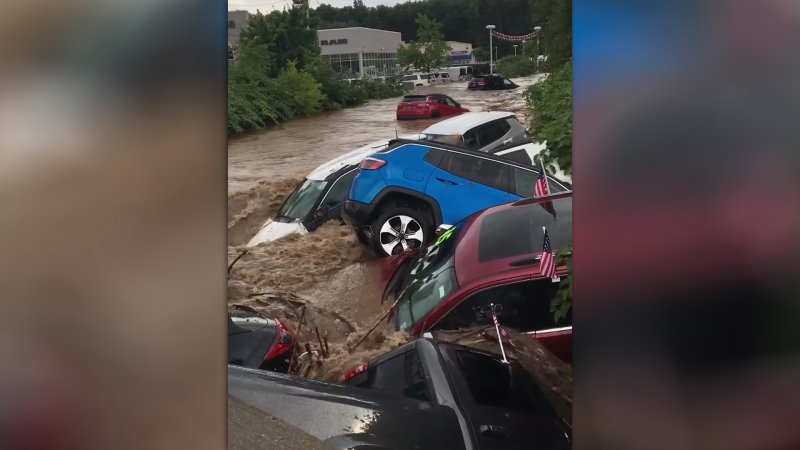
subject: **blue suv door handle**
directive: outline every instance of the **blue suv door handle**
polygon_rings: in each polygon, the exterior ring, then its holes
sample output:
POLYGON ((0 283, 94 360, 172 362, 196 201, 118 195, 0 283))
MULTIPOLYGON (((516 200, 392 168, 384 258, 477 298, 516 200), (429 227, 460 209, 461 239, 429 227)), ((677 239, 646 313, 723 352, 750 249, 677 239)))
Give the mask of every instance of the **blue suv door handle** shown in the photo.
POLYGON ((460 184, 453 181, 437 177, 435 179, 444 184, 451 185, 457 185, 460 184))

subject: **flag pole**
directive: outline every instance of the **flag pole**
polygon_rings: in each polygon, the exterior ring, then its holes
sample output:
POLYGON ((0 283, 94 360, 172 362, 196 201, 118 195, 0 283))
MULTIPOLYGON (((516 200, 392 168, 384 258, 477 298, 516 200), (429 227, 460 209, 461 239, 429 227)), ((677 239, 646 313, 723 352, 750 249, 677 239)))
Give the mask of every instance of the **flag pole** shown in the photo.
POLYGON ((551 193, 549 186, 549 181, 546 175, 546 172, 544 164, 544 159, 542 155, 542 154, 541 150, 538 156, 539 156, 542 173, 545 180, 545 182, 547 189, 547 194, 550 195, 551 193))
POLYGON ((500 333, 499 326, 494 309, 494 304, 491 304, 492 309, 493 313, 493 320, 495 327, 497 336, 500 347, 503 360, 504 363, 508 363, 508 361, 505 354, 501 336, 500 333))

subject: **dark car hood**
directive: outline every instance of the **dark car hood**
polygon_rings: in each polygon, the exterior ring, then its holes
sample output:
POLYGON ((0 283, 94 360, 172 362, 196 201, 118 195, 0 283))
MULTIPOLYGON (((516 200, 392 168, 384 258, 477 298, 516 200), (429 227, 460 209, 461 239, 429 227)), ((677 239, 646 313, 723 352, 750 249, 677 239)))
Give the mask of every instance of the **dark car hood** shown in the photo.
POLYGON ((363 445, 372 448, 397 449, 454 449, 465 448, 461 431, 455 412, 448 407, 392 396, 361 388, 319 382, 284 374, 250 369, 228 365, 228 394, 251 406, 268 413, 323 441, 332 448, 345 449, 363 445))

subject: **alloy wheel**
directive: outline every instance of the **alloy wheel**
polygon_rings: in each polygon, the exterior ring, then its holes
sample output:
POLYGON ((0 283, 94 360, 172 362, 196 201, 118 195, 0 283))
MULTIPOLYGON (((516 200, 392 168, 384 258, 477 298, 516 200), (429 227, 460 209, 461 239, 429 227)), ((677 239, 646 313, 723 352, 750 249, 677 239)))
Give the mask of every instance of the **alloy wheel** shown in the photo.
POLYGON ((398 254, 409 248, 417 248, 422 245, 424 236, 421 224, 412 217, 404 215, 398 215, 392 217, 385 221, 380 230, 379 235, 379 243, 385 253, 389 255, 398 254))

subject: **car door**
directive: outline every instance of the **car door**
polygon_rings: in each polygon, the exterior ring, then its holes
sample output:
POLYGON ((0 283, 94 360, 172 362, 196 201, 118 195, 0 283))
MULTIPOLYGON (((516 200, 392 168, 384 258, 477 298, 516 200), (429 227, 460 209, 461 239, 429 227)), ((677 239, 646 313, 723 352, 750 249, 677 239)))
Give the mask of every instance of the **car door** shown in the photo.
POLYGON ((463 111, 459 104, 449 97, 444 96, 444 98, 450 110, 451 114, 459 114, 463 111))
POLYGON ((501 82, 502 82, 502 88, 505 89, 512 89, 518 87, 517 85, 510 80, 506 78, 503 78, 501 82))
POLYGON ((505 190, 508 186, 508 168, 503 164, 458 152, 435 149, 431 149, 432 153, 438 151, 443 152, 441 159, 429 178, 426 188, 426 195, 434 198, 439 204, 441 210, 443 223, 453 224, 473 213, 483 209, 510 201, 511 195, 505 190))
POLYGON ((312 231, 326 221, 339 218, 341 214, 344 203, 347 199, 350 188, 357 173, 357 167, 353 167, 336 177, 327 192, 322 199, 315 213, 313 221, 308 231, 312 231))
POLYGON ((482 450, 537 449, 558 450, 570 448, 570 440, 549 402, 531 376, 516 363, 508 364, 495 355, 462 347, 440 345, 441 353, 452 382, 452 386, 463 412, 471 426, 478 447, 482 450))
POLYGON ((452 115, 453 113, 444 96, 436 96, 435 99, 437 103, 437 107, 440 112, 442 116, 452 115))
POLYGON ((480 146, 480 151, 489 152, 495 148, 509 143, 513 141, 513 139, 503 139, 511 128, 511 125, 504 119, 500 119, 479 126, 474 129, 480 146))

